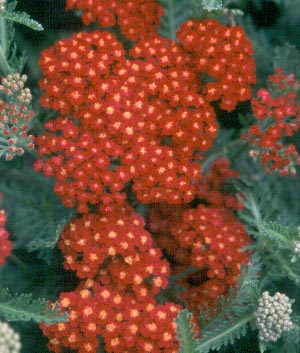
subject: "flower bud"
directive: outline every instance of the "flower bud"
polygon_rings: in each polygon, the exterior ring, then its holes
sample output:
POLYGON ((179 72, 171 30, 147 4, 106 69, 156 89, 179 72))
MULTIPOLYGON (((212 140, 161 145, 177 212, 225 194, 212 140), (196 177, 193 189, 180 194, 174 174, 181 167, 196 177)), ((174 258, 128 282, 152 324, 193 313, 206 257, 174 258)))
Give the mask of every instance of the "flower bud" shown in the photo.
POLYGON ((284 294, 277 292, 272 298, 269 294, 267 291, 263 292, 262 296, 259 301, 259 305, 257 310, 255 314, 256 320, 256 324, 258 328, 259 332, 259 339, 266 342, 271 341, 275 342, 279 339, 284 331, 289 331, 293 325, 289 315, 292 312, 291 305, 289 298, 284 294))
POLYGON ((1 322, 0 320, 0 353, 18 353, 22 350, 21 349, 20 335, 13 330, 6 322, 1 322))

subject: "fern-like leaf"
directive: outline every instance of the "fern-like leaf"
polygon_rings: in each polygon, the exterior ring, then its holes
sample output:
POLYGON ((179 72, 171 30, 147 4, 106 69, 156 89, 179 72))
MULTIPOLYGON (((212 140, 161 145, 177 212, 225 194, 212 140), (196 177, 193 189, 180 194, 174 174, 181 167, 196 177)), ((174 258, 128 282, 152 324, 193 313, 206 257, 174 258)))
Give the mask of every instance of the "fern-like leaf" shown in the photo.
POLYGON ((191 16, 191 0, 159 0, 159 3, 163 6, 164 10, 164 14, 161 18, 161 24, 159 29, 159 33, 164 37, 168 38, 172 40, 176 40, 176 33, 180 25, 185 21, 191 16))
POLYGON ((34 20, 30 18, 30 17, 27 13, 23 12, 1 11, 3 12, 0 12, 0 16, 6 19, 7 20, 15 22, 26 26, 34 30, 41 31, 43 30, 43 28, 41 24, 34 20))
POLYGON ((44 299, 33 299, 30 294, 24 294, 12 296, 6 288, 0 288, 0 315, 7 321, 28 321, 32 320, 37 323, 44 322, 47 324, 52 324, 52 323, 65 321, 67 318, 67 314, 61 314, 60 312, 58 302, 49 307, 48 302, 44 299))
POLYGON ((261 227, 260 230, 261 234, 269 239, 274 242, 279 249, 287 249, 291 248, 292 242, 297 239, 298 233, 297 229, 295 229, 273 222, 263 222, 261 227))
POLYGON ((193 315, 186 309, 181 311, 180 311, 176 319, 177 327, 176 331, 178 336, 178 340, 180 341, 180 348, 179 353, 197 353, 197 342, 195 338, 196 334, 195 330, 195 326, 192 322, 193 315))
POLYGON ((201 330, 201 339, 195 339, 194 326, 191 324, 192 314, 185 310, 180 313, 177 319, 177 329, 178 337, 181 343, 181 348, 180 353, 206 353, 213 349, 219 350, 221 348, 233 343, 237 339, 245 335, 248 328, 254 329, 254 313, 257 307, 260 294, 258 287, 259 272, 261 271, 261 263, 257 254, 254 254, 251 259, 251 263, 247 267, 243 267, 238 281, 236 290, 231 288, 228 298, 222 297, 217 300, 215 311, 208 307, 200 312, 201 316, 199 321, 201 330))
POLYGON ((22 248, 26 247, 29 251, 40 251, 39 257, 49 262, 49 257, 58 240, 64 225, 70 221, 74 214, 74 209, 65 208, 53 192, 53 182, 28 168, 22 170, 0 170, 3 179, 0 183, 1 192, 3 193, 3 202, 8 213, 8 225, 16 237, 14 244, 14 248, 22 248))
POLYGON ((197 346, 198 352, 206 353, 213 349, 219 350, 220 348, 229 344, 233 344, 235 340, 243 336, 247 333, 248 324, 253 318, 253 312, 248 312, 248 313, 240 317, 235 318, 230 320, 223 320, 219 325, 214 327, 211 331, 202 334, 202 338, 197 342, 197 346))
POLYGON ((300 74, 300 54, 296 47, 288 43, 285 43, 284 45, 276 47, 274 51, 275 52, 274 59, 274 68, 279 67, 284 69, 285 73, 289 74, 294 73, 297 78, 300 74))

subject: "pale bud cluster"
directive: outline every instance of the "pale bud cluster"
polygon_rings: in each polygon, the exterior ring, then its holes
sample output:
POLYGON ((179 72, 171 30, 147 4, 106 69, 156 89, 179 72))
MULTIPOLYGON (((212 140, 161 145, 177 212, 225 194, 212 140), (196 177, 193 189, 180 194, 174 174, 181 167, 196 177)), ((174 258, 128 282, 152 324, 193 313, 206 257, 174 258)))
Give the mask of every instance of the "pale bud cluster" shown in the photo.
POLYGON ((10 96, 15 95, 17 99, 20 103, 30 104, 32 99, 32 96, 29 88, 24 88, 25 82, 27 81, 27 77, 26 75, 22 75, 22 76, 18 73, 16 73, 12 75, 9 74, 6 78, 1 79, 0 91, 4 91, 7 96, 10 96))
POLYGON ((256 319, 256 323, 259 331, 259 340, 266 342, 274 342, 278 340, 284 332, 289 331, 293 325, 290 317, 291 311, 292 313, 291 304, 289 298, 284 294, 277 292, 273 297, 269 295, 269 292, 265 291, 267 292, 263 292, 262 296, 259 301, 259 306, 255 314, 256 319))
POLYGON ((295 254, 299 254, 300 256, 300 241, 295 241, 294 244, 294 252, 295 254))
POLYGON ((0 353, 18 353, 22 350, 21 349, 20 335, 13 330, 6 322, 0 322, 0 353))
POLYGON ((11 160, 16 155, 22 155, 24 152, 24 148, 34 149, 33 136, 27 134, 29 127, 29 123, 34 114, 32 110, 30 110, 30 105, 32 98, 31 91, 27 88, 25 88, 25 83, 27 79, 26 75, 22 75, 16 73, 1 79, 0 92, 4 96, 4 100, 0 99, 0 156, 5 155, 6 160, 11 160))
MULTIPOLYGON (((298 261, 299 259, 300 261, 300 240, 296 240, 293 243, 293 255, 291 259, 291 262, 294 263, 298 261)), ((300 239, 300 225, 298 228, 298 238, 300 239)))
POLYGON ((6 0, 0 0, 0 12, 6 11, 5 10, 5 8, 6 0))
POLYGON ((295 241, 293 244, 293 255, 291 261, 293 263, 300 259, 300 241, 295 241))

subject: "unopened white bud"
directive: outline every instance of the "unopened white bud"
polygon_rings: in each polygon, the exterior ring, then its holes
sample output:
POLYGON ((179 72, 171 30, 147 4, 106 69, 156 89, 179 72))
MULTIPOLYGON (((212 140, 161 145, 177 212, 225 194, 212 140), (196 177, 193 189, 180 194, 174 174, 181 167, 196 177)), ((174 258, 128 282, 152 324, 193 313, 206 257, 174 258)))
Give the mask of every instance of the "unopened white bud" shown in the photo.
POLYGON ((289 331, 293 325, 289 315, 292 312, 291 305, 289 298, 284 294, 277 292, 273 297, 267 292, 263 292, 262 296, 259 301, 259 305, 257 310, 255 314, 256 320, 256 324, 258 328, 259 332, 259 339, 266 342, 270 341, 274 342, 278 340, 281 336, 284 331, 289 331))
POLYGON ((20 353, 21 349, 20 335, 13 330, 6 322, 1 322, 0 320, 0 353, 20 353))

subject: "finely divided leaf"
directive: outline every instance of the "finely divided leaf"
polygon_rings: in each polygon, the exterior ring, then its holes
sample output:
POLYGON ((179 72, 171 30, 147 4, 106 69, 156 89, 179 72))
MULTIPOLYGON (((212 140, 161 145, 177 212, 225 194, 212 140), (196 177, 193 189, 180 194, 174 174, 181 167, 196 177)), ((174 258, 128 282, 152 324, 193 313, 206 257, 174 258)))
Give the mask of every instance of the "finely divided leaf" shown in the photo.
POLYGON ((18 171, 12 171, 0 169, 0 173, 2 173, 3 179, 1 183, 1 191, 3 194, 3 202, 8 213, 8 225, 16 237, 14 244, 15 248, 22 248, 26 247, 30 251, 40 251, 40 258, 49 261, 49 255, 56 244, 63 229, 64 225, 70 221, 74 214, 74 209, 65 208, 53 191, 53 182, 47 178, 35 172, 28 168, 24 168, 24 170, 18 171), (48 250, 45 258, 45 250, 48 250))
POLYGON ((34 30, 41 31, 43 30, 43 28, 41 24, 40 24, 36 21, 30 18, 30 17, 27 13, 23 12, 18 12, 6 11, 2 11, 4 12, 0 12, 0 16, 5 18, 7 20, 15 22, 26 26, 34 30))
POLYGON ((180 25, 190 17, 191 13, 191 0, 158 0, 161 5, 163 6, 164 10, 164 14, 161 18, 161 25, 159 29, 160 34, 164 37, 168 38, 172 40, 176 40, 176 33, 180 25))
POLYGON ((286 249, 291 247, 290 243, 295 239, 297 238, 297 229, 295 229, 273 222, 263 222, 262 226, 261 226, 260 230, 262 234, 263 235, 276 243, 277 247, 281 249, 286 249))
POLYGON ((285 73, 290 74, 294 74, 297 78, 300 74, 300 54, 296 47, 288 43, 285 43, 284 45, 276 47, 275 49, 274 64, 274 68, 279 67, 284 69, 285 73))
POLYGON ((195 326, 191 321, 193 317, 192 313, 191 313, 186 309, 181 311, 180 311, 178 315, 176 320, 177 326, 176 330, 178 337, 179 342, 180 340, 180 348, 179 353, 196 353, 198 352, 197 347, 197 341, 195 338, 196 334, 195 330, 195 326))
POLYGON ((202 334, 202 338, 197 342, 197 352, 206 353, 213 349, 219 350, 222 347, 234 343, 234 341, 247 333, 248 324, 252 320, 253 316, 252 311, 246 315, 241 316, 231 320, 224 320, 208 332, 202 334))
POLYGON ((65 321, 67 318, 67 314, 61 314, 60 312, 58 303, 52 304, 54 305, 50 307, 45 299, 33 299, 30 294, 24 294, 12 296, 6 288, 0 288, 0 315, 7 321, 28 321, 32 320, 37 323, 44 322, 47 324, 52 324, 52 323, 65 321))
POLYGON ((253 254, 250 265, 242 268, 241 274, 237 284, 237 290, 231 289, 228 298, 222 297, 217 300, 215 313, 208 307, 200 312, 202 321, 200 324, 201 330, 201 338, 197 342, 197 352, 205 353, 213 349, 218 349, 233 343, 237 339, 246 334, 248 327, 252 329, 253 315, 259 295, 259 290, 257 286, 259 273, 261 268, 261 264, 257 255, 253 254))

